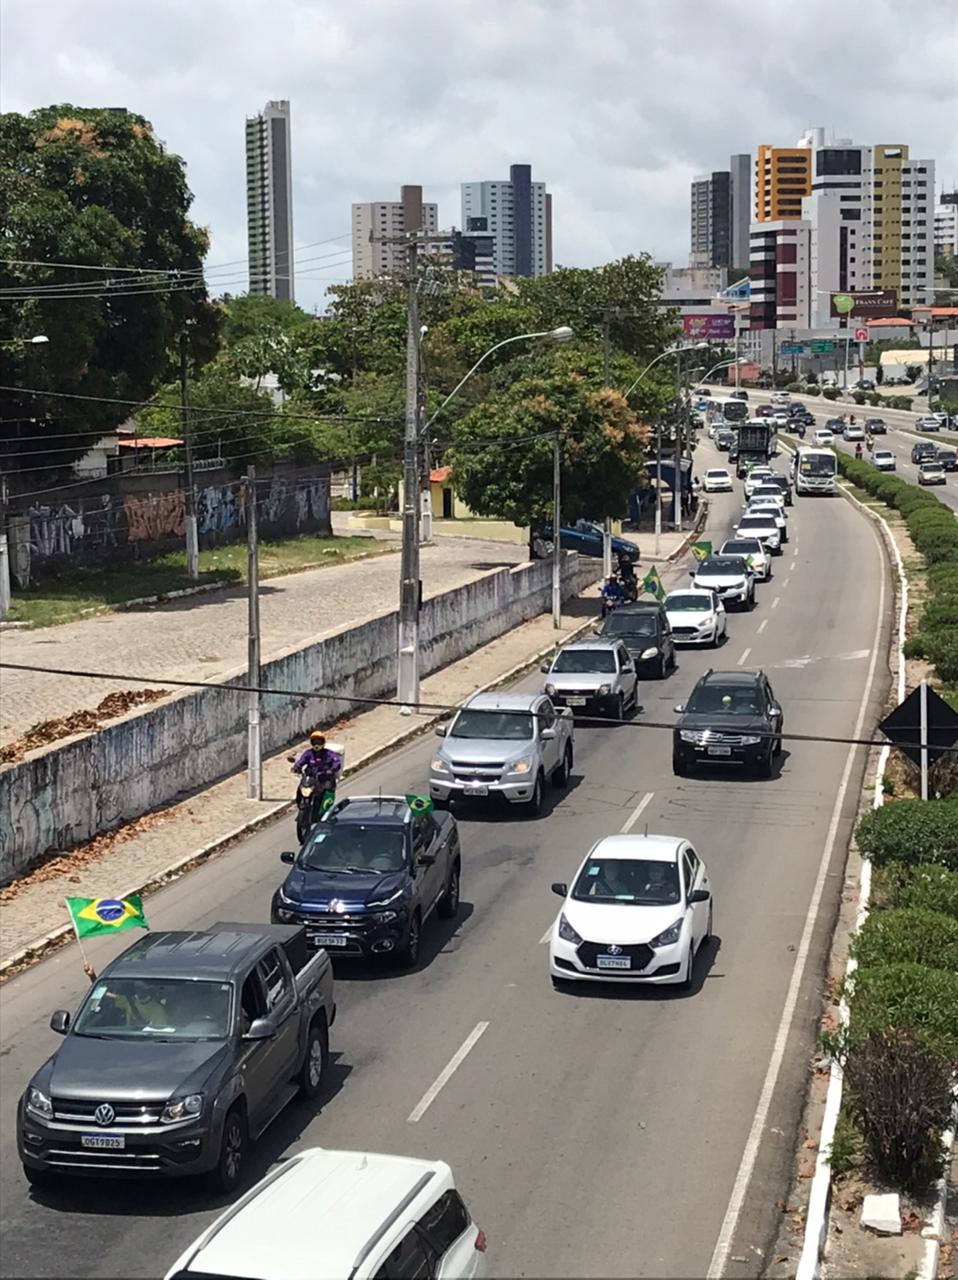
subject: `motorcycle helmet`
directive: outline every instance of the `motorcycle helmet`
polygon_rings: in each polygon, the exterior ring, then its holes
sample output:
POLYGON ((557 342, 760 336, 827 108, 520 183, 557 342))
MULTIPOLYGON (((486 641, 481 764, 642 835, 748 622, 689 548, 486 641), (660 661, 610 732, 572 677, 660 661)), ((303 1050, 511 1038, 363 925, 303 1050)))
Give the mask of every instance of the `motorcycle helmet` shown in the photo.
POLYGON ((324 748, 326 741, 324 733, 315 729, 310 734, 309 738, 310 746, 314 749, 319 750, 324 748))

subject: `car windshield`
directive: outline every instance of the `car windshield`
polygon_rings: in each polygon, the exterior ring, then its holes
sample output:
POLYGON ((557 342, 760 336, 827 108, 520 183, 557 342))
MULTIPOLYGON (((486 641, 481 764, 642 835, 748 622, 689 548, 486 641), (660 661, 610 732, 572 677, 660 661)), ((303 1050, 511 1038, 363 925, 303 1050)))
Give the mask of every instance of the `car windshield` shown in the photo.
POLYGON ((737 557, 715 557, 703 563, 697 570, 697 577, 740 575, 745 573, 746 566, 745 559, 737 557))
POLYGON ((761 529, 768 528, 775 523, 770 513, 768 516, 757 513, 749 515, 745 515, 739 522, 738 528, 743 529, 761 529))
POLYGON ((694 612, 709 611, 713 608, 711 597, 697 593, 677 593, 666 598, 665 605, 667 611, 673 612, 696 611, 694 612))
POLYGON ((187 979, 106 977, 96 981, 73 1026, 73 1034, 94 1038, 113 1039, 194 1040, 223 1040, 229 1033, 231 993, 229 983, 187 979))
POLYGON ((531 713, 522 711, 466 709, 462 711, 456 719, 448 735, 453 738, 476 739, 525 740, 533 738, 533 725, 531 713))
POLYGON ((756 715, 761 713, 761 702, 758 690, 755 686, 725 686, 714 684, 707 684, 695 689, 686 707, 686 712, 756 715))
POLYGON ((757 539, 741 539, 728 541, 723 547, 723 553, 732 555, 751 556, 759 555, 763 554, 761 542, 757 539))
POLYGON ((711 469, 706 472, 707 478, 720 479, 724 479, 729 478, 729 474, 727 470, 723 469, 711 469))
POLYGON ((385 873, 401 870, 406 860, 406 845, 403 827, 378 823, 368 824, 344 820, 329 819, 316 825, 298 861, 299 867, 309 870, 356 873, 365 871, 385 873))
POLYGON ((755 497, 767 497, 777 502, 781 496, 777 485, 768 481, 764 481, 755 489, 755 497))
POLYGON ((552 672, 563 673, 611 673, 615 671, 615 655, 611 650, 589 649, 566 649, 557 655, 552 667, 552 672))
POLYGON ((578 901, 644 905, 668 905, 680 902, 678 870, 675 863, 640 859, 619 859, 598 856, 589 859, 582 869, 573 887, 572 898, 578 901))
POLYGON ((621 635, 650 636, 655 634, 657 626, 656 617, 653 613, 645 612, 632 613, 617 611, 608 617, 602 629, 602 635, 621 635))
POLYGON ((874 452, 874 458, 877 460, 884 460, 895 457, 891 451, 885 451, 879 450, 874 452))

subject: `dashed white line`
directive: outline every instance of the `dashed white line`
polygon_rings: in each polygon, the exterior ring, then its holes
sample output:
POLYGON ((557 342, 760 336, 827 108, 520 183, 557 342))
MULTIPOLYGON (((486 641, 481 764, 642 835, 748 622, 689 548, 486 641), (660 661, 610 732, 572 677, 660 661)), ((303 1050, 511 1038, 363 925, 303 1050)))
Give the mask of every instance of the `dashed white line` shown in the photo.
POLYGON ((654 796, 654 792, 649 792, 644 795, 634 809, 621 830, 621 834, 626 834, 630 832, 638 820, 642 813, 654 796))
POLYGON ((764 618, 761 622, 757 629, 757 634, 761 634, 765 629, 768 623, 768 618, 764 618))
POLYGON ((552 932, 553 926, 551 924, 539 941, 539 945, 545 944, 549 939, 552 932))
POLYGON ((793 559, 789 567, 790 572, 794 570, 797 566, 797 560, 793 559))
POLYGON ((774 609, 778 607, 780 601, 780 597, 776 597, 771 604, 771 608, 774 609))
POLYGON ((751 648, 749 647, 744 650, 742 654, 738 660, 738 665, 743 666, 748 657, 751 652, 751 648))
POLYGON ((782 589, 786 589, 790 581, 790 576, 791 575, 787 576, 782 584, 782 589))
POLYGON ((408 1117, 408 1123, 417 1123, 467 1056, 489 1025, 489 1021, 480 1021, 460 1047, 408 1117))

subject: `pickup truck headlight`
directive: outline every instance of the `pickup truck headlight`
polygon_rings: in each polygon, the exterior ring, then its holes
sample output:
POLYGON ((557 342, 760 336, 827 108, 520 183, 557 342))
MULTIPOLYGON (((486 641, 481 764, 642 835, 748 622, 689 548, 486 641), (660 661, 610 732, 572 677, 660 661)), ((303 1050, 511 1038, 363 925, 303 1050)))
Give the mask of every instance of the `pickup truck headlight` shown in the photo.
POLYGON ((54 1114, 50 1098, 40 1090, 34 1087, 30 1087, 27 1092, 26 1107, 27 1111, 36 1116, 43 1119, 52 1119, 54 1114))
POLYGON ((679 941, 684 920, 684 917, 681 917, 670 926, 650 941, 648 945, 653 948, 657 948, 672 945, 679 941))
POLYGON ((373 918, 376 923, 383 924, 393 923, 398 917, 398 913, 393 910, 388 910, 384 911, 378 911, 373 913, 373 918))
POLYGON ((525 774, 529 772, 531 767, 531 762, 529 758, 522 758, 512 762, 509 768, 511 773, 518 774, 525 774))
POLYGON ((545 690, 546 694, 550 697, 554 697, 557 691, 555 685, 551 683, 547 683, 545 686, 545 690))
POLYGON ((439 773, 445 773, 449 771, 447 765, 440 756, 436 756, 431 763, 431 771, 439 773))
POLYGON ((194 1118, 202 1112, 203 1094, 193 1094, 169 1100, 164 1107, 160 1117, 160 1124, 170 1124, 177 1123, 194 1118))
POLYGON ((602 684, 597 691, 599 696, 607 696, 611 693, 612 689, 610 684, 602 684))
POLYGON ((641 659, 644 660, 655 657, 659 651, 657 646, 650 646, 641 652, 641 659))
POLYGON ((679 735, 682 741, 690 744, 701 745, 704 741, 704 731, 684 730, 680 730, 679 735))
POLYGON ((581 944, 582 938, 571 925, 564 914, 560 914, 558 931, 560 938, 575 945, 581 944))
POLYGON ((762 741, 761 737, 756 735, 757 736, 743 736, 741 739, 741 745, 748 746, 757 745, 762 741))

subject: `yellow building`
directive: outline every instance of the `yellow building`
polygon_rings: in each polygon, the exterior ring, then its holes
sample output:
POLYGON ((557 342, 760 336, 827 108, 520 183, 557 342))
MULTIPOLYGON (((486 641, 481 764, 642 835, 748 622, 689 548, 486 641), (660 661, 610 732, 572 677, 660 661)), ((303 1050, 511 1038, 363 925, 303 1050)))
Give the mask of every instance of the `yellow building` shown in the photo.
POLYGON ((757 149, 755 181, 755 221, 759 223, 802 218, 802 197, 811 194, 811 149, 806 147, 779 148, 764 143, 757 149))

